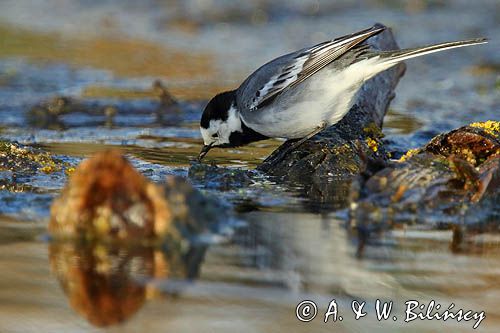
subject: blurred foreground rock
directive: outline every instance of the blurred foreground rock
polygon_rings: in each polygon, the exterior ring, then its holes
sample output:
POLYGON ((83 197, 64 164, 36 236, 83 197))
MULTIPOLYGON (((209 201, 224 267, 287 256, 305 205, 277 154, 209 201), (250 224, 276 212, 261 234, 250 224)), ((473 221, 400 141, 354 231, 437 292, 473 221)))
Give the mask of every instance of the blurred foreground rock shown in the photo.
MULTIPOLYGON (((287 141, 268 157, 257 169, 269 175, 278 177, 284 181, 303 186, 307 196, 317 201, 329 202, 338 200, 339 186, 344 188, 344 193, 348 187, 348 183, 338 183, 339 180, 349 180, 373 165, 379 165, 384 163, 386 156, 379 142, 383 118, 394 95, 394 90, 406 67, 402 64, 378 75, 364 84, 357 96, 355 104, 344 118, 337 124, 327 129, 310 139, 300 146, 284 155, 283 154, 293 142, 287 141)), ((372 47, 382 50, 392 50, 398 48, 391 31, 388 29, 382 33, 372 38, 368 42, 372 47)))
POLYGON ((185 283, 179 282, 196 278, 208 244, 197 241, 197 237, 207 232, 216 232, 220 222, 230 219, 223 205, 201 194, 181 177, 168 177, 164 183, 156 184, 149 181, 134 168, 121 153, 115 150, 109 150, 97 154, 81 163, 72 174, 60 196, 52 204, 49 228, 54 240, 48 245, 52 270, 58 279, 73 309, 95 326, 104 327, 123 322, 139 310, 147 299, 166 294, 178 294, 185 283), (170 279, 174 280, 173 286, 163 290, 157 288, 157 280, 166 283, 170 279))
POLYGON ((177 241, 216 228, 217 222, 227 217, 224 208, 215 201, 202 195, 182 178, 176 177, 169 177, 164 184, 155 184, 149 181, 137 171, 131 165, 119 152, 112 150, 99 153, 81 163, 72 174, 60 197, 55 200, 51 208, 50 232, 56 237, 94 239, 106 238, 121 240, 155 240, 169 238, 177 241))
POLYGON ((359 228, 370 230, 382 228, 399 223, 422 223, 436 227, 451 227, 455 230, 499 231, 500 203, 500 122, 488 121, 483 123, 475 123, 435 137, 423 148, 410 151, 397 162, 392 163, 366 180, 361 179, 353 185, 351 211, 351 223, 359 228))

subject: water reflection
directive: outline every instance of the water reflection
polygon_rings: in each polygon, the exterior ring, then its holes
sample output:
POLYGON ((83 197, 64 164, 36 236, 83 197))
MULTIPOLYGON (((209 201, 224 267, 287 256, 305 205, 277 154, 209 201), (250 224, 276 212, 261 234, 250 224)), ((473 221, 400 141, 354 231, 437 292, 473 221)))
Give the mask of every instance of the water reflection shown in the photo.
MULTIPOLYGON (((147 282, 153 279, 170 280, 190 280, 198 277, 200 264, 206 250, 202 247, 192 248, 184 254, 178 249, 157 248, 140 246, 132 247, 115 246, 96 243, 68 242, 54 242, 49 245, 49 258, 52 271, 60 282, 61 287, 68 298, 70 306, 80 315, 93 325, 103 327, 114 325, 125 321, 139 311, 149 297, 155 294, 155 289, 147 282)), ((181 291, 177 286, 169 293, 177 293, 181 291)))

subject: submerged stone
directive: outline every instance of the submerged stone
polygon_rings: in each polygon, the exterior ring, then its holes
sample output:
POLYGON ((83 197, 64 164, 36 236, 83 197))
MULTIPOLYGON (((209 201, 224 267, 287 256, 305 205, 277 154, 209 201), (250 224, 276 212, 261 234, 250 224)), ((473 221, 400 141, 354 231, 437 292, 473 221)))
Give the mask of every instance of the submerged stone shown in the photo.
POLYGON ((251 171, 244 170, 233 168, 225 168, 207 164, 194 162, 190 167, 188 176, 195 184, 199 184, 205 188, 210 189, 216 189, 220 191, 228 191, 247 186, 253 183, 251 171))

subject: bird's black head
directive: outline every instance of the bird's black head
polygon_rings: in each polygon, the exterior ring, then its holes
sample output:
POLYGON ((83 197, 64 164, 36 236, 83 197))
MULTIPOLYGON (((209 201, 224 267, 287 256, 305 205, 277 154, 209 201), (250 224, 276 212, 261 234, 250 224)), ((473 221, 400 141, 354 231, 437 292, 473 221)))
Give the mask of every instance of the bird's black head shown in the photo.
POLYGON ((201 159, 213 146, 226 147, 231 146, 231 142, 230 137, 233 132, 242 132, 241 125, 242 125, 236 105, 236 95, 235 91, 229 91, 218 94, 211 99, 205 108, 200 121, 200 129, 204 142, 204 146, 200 155, 201 159))
POLYGON ((231 106, 235 105, 235 91, 229 91, 227 92, 219 93, 210 100, 206 106, 203 112, 200 123, 200 127, 206 129, 210 128, 210 120, 216 120, 227 121, 229 113, 231 106))
POLYGON ((259 140, 268 138, 257 133, 249 128, 241 121, 240 114, 237 108, 236 101, 236 91, 228 91, 217 95, 211 99, 205 108, 200 123, 200 129, 204 142, 204 146, 199 156, 199 161, 206 155, 211 148, 216 147, 226 148, 239 146, 259 140))

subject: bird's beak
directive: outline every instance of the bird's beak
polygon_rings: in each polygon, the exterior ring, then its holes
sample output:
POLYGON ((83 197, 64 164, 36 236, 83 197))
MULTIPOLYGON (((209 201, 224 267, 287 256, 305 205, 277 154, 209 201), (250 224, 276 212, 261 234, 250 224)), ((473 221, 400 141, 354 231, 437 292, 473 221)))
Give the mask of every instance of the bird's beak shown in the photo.
POLYGON ((204 145, 201 150, 198 157, 198 162, 202 162, 201 161, 209 151, 212 148, 213 144, 214 143, 212 143, 208 145, 204 145))

